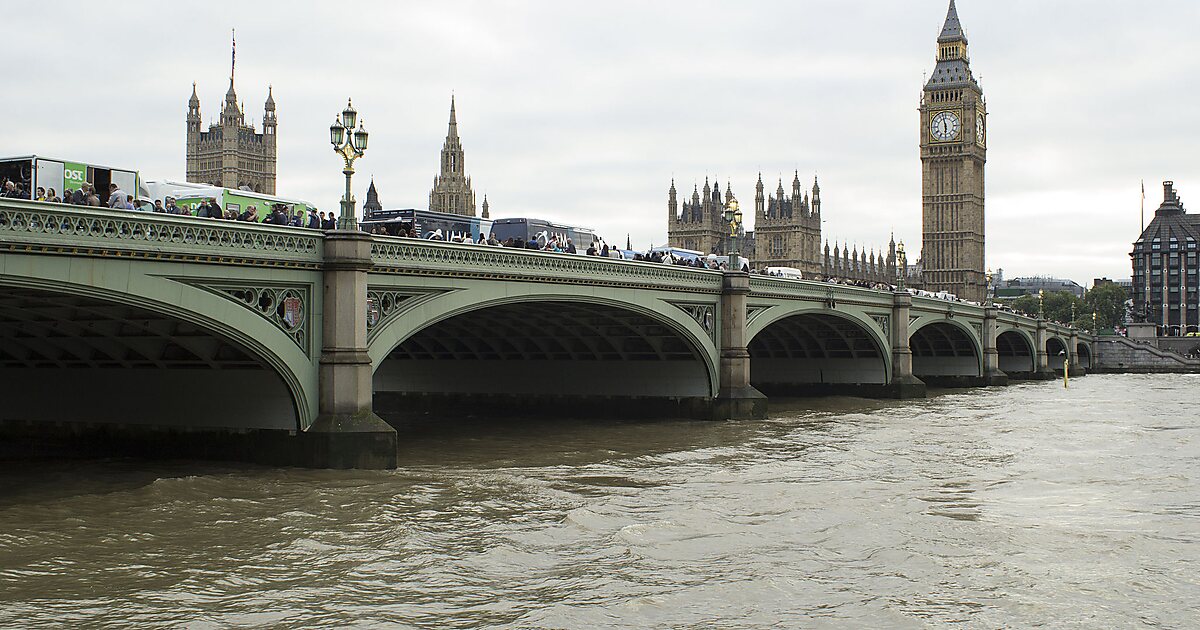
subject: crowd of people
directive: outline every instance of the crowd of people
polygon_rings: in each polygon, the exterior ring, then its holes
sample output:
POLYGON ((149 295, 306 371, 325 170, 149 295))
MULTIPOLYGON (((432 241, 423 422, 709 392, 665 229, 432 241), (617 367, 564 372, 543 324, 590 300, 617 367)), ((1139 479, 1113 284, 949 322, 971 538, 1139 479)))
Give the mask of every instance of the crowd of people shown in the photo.
POLYGON ((332 212, 319 212, 314 209, 290 209, 287 204, 273 204, 269 210, 260 216, 259 209, 252 204, 240 211, 230 208, 222 209, 216 198, 205 199, 193 208, 180 205, 171 196, 161 200, 135 202, 134 196, 126 192, 116 183, 110 183, 106 200, 102 199, 92 182, 84 182, 76 190, 65 189, 61 198, 53 188, 37 187, 31 196, 27 183, 4 178, 0 185, 0 197, 91 207, 107 207, 111 209, 147 211, 157 213, 211 219, 246 222, 324 230, 336 229, 336 215, 332 212))

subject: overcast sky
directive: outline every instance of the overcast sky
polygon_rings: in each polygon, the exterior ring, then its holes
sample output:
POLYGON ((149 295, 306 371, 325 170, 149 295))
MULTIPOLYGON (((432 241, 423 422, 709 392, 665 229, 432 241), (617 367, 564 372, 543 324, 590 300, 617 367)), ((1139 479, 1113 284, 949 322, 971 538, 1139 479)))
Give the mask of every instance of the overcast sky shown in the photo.
MULTIPOLYGON (((947 0, 806 0, 722 2, 301 2, 106 3, 59 1, 11 6, 4 19, 7 72, 0 116, 6 123, 0 154, 39 154, 139 169, 145 179, 184 179, 186 102, 196 81, 206 124, 215 119, 228 84, 231 28, 237 28, 237 94, 258 126, 268 85, 273 84, 279 119, 278 193, 335 209, 345 181, 328 141, 328 126, 350 95, 371 133, 371 148, 359 162, 355 188, 360 207, 373 174, 385 207, 425 207, 445 133, 451 92, 457 97, 460 134, 479 201, 486 192, 494 216, 537 216, 594 227, 613 242, 630 233, 636 248, 666 241, 666 191, 673 176, 682 193, 714 176, 752 207, 755 176, 761 170, 769 188, 798 169, 804 183, 820 174, 826 238, 867 247, 886 245, 890 229, 915 252, 920 241, 919 97, 925 73, 931 72, 947 0)), ((972 67, 988 99, 987 260, 1007 275, 1056 275, 1087 283, 1095 276, 1129 277, 1128 251, 1139 230, 1140 180, 1146 181, 1148 217, 1161 200, 1161 180, 1174 178, 1185 202, 1200 197, 1200 3, 1190 0, 960 0, 957 8, 969 38, 972 67)))

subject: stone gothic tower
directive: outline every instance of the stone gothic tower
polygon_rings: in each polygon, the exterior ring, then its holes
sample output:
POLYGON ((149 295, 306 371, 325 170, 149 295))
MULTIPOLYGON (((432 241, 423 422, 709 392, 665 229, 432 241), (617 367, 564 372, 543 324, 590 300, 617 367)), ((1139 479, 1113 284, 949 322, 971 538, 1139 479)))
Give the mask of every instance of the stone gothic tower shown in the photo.
POLYGON ((723 217, 725 206, 734 196, 729 185, 723 198, 718 184, 711 185, 706 177, 703 194, 695 188, 690 202, 679 203, 674 181, 672 180, 668 195, 668 243, 672 247, 722 255, 726 252, 729 235, 729 228, 723 217))
POLYGON ((364 219, 370 219, 374 213, 380 212, 383 208, 376 188, 375 183, 372 176, 366 196, 366 200, 363 205, 364 219))
POLYGON ((186 181, 196 183, 204 183, 233 188, 243 188, 267 194, 275 194, 277 166, 276 107, 271 87, 265 102, 261 133, 245 122, 244 109, 239 103, 234 85, 235 63, 231 63, 230 81, 221 112, 218 124, 210 125, 207 131, 203 131, 199 97, 194 82, 186 119, 186 181))
POLYGON ((951 292, 967 300, 983 302, 986 291, 985 262, 985 217, 984 213, 987 111, 982 89, 971 74, 966 37, 958 17, 955 2, 951 0, 943 29, 937 41, 937 64, 922 93, 920 108, 920 152, 922 164, 922 285, 926 290, 951 292))
POLYGON ((819 274, 823 272, 823 258, 821 250, 821 224, 819 186, 814 178, 811 204, 806 192, 802 190, 797 170, 792 183, 791 197, 787 196, 781 178, 774 194, 769 197, 765 196, 761 172, 756 183, 753 263, 756 268, 775 267, 790 267, 799 269, 806 274, 819 274))
POLYGON ((433 186, 430 193, 429 209, 433 211, 476 217, 476 204, 470 178, 465 175, 464 152, 458 135, 454 97, 452 95, 448 131, 441 154, 440 174, 434 177, 433 186))

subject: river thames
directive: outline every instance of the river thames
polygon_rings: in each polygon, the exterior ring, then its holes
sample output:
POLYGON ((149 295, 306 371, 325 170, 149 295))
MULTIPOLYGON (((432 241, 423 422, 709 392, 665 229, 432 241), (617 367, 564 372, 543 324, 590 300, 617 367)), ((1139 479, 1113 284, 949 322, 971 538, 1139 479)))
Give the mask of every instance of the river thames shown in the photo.
POLYGON ((928 400, 903 402, 838 398, 775 403, 768 421, 715 423, 671 421, 649 423, 464 421, 404 439, 400 470, 334 472, 188 462, 6 460, 0 480, 0 627, 229 627, 794 628, 1049 627, 1053 628, 1198 627, 1200 621, 1200 376, 1119 376, 1017 385, 1000 389, 936 392, 928 400))

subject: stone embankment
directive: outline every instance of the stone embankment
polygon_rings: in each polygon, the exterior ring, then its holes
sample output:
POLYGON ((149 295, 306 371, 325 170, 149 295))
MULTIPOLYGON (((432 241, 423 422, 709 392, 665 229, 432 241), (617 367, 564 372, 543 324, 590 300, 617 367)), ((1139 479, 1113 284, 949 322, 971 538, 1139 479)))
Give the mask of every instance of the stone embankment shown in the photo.
MULTIPOLYGON (((1159 347, 1153 343, 1121 337, 1099 337, 1096 342, 1097 356, 1092 371, 1098 373, 1200 373, 1200 359, 1187 357, 1177 352, 1159 347)), ((1196 339, 1198 346, 1200 339, 1196 339)))

